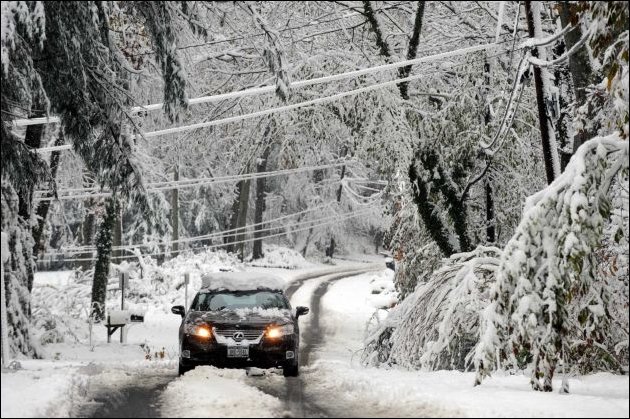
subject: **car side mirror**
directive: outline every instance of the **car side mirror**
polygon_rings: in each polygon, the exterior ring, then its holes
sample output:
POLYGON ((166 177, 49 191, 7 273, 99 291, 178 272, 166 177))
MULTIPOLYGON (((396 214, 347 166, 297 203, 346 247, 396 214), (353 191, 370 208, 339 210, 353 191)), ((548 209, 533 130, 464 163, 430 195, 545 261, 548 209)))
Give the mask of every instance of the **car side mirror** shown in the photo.
POLYGON ((178 305, 179 306, 174 306, 171 308, 171 312, 174 314, 178 314, 179 315, 183 318, 185 315, 185 310, 184 306, 178 305))
POLYGON ((296 309, 296 317, 298 317, 302 315, 308 314, 310 310, 309 309, 308 307, 300 306, 299 305, 296 309))

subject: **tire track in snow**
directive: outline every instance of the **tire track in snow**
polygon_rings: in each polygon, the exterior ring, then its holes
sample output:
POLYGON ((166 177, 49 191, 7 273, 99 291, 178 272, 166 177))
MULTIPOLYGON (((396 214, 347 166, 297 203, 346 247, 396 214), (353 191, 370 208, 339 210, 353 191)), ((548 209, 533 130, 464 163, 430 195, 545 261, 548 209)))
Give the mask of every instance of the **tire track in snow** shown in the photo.
MULTIPOLYGON (((363 274, 371 271, 383 269, 380 265, 374 266, 369 268, 355 269, 334 274, 315 274, 302 277, 292 283, 285 292, 289 300, 293 297, 294 293, 305 284, 308 279, 325 278, 315 289, 312 294, 310 300, 309 327, 302 329, 301 337, 299 361, 301 368, 308 367, 312 351, 323 343, 324 334, 320 324, 321 300, 333 283, 339 280, 363 274)), ((288 417, 332 417, 321 405, 329 401, 317 400, 304 392, 304 379, 308 379, 309 371, 299 377, 285 379, 284 385, 278 385, 277 381, 252 378, 250 383, 266 393, 284 401, 286 405, 288 417)))
POLYGON ((91 401, 81 407, 78 417, 107 418, 147 418, 160 416, 160 397, 162 392, 171 381, 177 378, 176 374, 155 373, 153 374, 139 374, 138 379, 134 385, 125 385, 121 387, 114 385, 96 385, 97 389, 92 390, 91 401))

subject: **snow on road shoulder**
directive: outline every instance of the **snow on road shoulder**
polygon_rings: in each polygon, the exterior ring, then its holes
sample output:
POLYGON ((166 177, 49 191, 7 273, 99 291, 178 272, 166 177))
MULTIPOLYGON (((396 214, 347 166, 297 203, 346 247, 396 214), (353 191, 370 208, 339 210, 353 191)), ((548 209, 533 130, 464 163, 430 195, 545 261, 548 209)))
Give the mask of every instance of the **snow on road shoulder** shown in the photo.
POLYGON ((125 387, 133 383, 142 382, 149 376, 176 376, 176 364, 171 361, 149 361, 119 362, 114 366, 110 363, 80 362, 37 360, 20 360, 21 368, 2 372, 1 383, 1 417, 83 417, 86 413, 85 409, 91 399, 105 389, 110 396, 117 391, 123 391, 125 387))
MULTIPOLYGON (((321 324, 325 332, 325 340, 311 356, 311 365, 305 369, 305 390, 316 398, 333 400, 327 410, 334 415, 342 415, 352 405, 353 415, 360 416, 441 417, 467 416, 476 417, 629 417, 629 377, 602 373, 570 379, 570 394, 532 392, 527 375, 497 375, 485 381, 481 386, 473 387, 474 373, 454 371, 421 372, 398 369, 366 368, 359 363, 365 325, 381 302, 383 293, 372 294, 376 286, 384 285, 384 271, 340 280, 329 287, 328 293, 322 298, 321 324)), ((562 376, 558 375, 553 388, 559 388, 562 376)))
MULTIPOLYGON (((42 366, 40 360, 40 366, 22 370, 3 372, 1 376, 1 417, 68 417, 72 415, 77 404, 81 399, 81 395, 85 393, 87 378, 76 373, 76 368, 50 368, 42 366)), ((23 361, 24 365, 30 361, 23 361)))
POLYGON ((161 403, 161 415, 166 417, 279 417, 283 412, 283 404, 280 400, 261 391, 247 384, 245 371, 236 369, 219 369, 207 366, 196 368, 170 383, 162 394, 161 403))

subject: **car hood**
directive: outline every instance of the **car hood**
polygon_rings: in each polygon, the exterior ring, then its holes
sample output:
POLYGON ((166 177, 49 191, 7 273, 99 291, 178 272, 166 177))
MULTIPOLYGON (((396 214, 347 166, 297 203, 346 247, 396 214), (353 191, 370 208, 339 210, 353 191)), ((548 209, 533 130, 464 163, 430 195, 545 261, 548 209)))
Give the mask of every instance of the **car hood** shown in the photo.
POLYGON ((194 311, 189 313, 187 320, 190 323, 210 323, 217 326, 226 325, 261 326, 265 326, 269 324, 282 324, 291 323, 293 319, 291 311, 286 309, 264 309, 257 308, 253 309, 247 309, 227 310, 207 312, 194 311))

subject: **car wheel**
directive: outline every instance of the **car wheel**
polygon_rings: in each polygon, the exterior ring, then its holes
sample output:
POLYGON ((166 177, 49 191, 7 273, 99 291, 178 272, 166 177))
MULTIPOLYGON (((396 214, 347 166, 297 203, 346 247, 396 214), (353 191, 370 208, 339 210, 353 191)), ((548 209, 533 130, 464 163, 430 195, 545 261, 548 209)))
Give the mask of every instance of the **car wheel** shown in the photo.
POLYGON ((297 363, 294 365, 288 364, 283 367, 283 373, 284 377, 295 377, 299 376, 299 366, 297 363))
POLYGON ((194 367, 183 365, 180 361, 178 371, 178 375, 181 376, 190 371, 195 368, 194 367))

